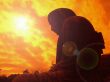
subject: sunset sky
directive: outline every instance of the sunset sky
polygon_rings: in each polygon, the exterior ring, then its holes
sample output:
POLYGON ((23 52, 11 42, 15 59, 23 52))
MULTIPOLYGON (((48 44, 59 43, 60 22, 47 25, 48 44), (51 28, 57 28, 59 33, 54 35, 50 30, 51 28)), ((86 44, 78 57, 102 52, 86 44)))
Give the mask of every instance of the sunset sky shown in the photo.
POLYGON ((56 46, 57 42, 57 35, 53 32, 52 32, 49 24, 48 23, 47 17, 48 13, 57 8, 69 8, 73 10, 77 15, 83 16, 90 20, 93 25, 98 32, 102 32, 103 35, 105 40, 106 49, 104 49, 104 53, 110 53, 110 20, 109 22, 110 16, 110 0, 0 0, 0 74, 4 74, 8 75, 14 73, 22 73, 23 70, 28 69, 32 72, 36 70, 41 71, 47 71, 52 64, 55 63, 56 46))

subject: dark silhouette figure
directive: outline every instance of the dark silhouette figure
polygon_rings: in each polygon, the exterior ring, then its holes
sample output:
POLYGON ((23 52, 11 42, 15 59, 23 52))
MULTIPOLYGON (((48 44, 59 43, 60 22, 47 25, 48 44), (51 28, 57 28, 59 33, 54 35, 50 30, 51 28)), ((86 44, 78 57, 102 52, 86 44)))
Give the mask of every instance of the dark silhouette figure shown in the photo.
MULTIPOLYGON (((56 14, 57 9, 56 11, 52 11, 49 15, 49 22, 52 27, 52 30, 58 34, 59 36, 57 50, 57 58, 56 62, 57 62, 55 66, 53 68, 54 71, 63 70, 64 73, 65 71, 65 75, 64 76, 69 74, 70 77, 69 77, 71 81, 78 80, 78 75, 76 71, 75 62, 77 63, 75 58, 74 60, 74 57, 69 57, 65 56, 62 52, 63 52, 62 49, 64 43, 69 41, 73 41, 77 46, 77 48, 79 51, 86 47, 91 49, 97 53, 98 57, 98 58, 100 61, 101 54, 103 54, 102 48, 103 49, 105 48, 104 43, 104 42, 101 32, 96 32, 94 28, 93 27, 93 26, 86 18, 74 15, 73 14, 68 16, 69 17, 64 17, 66 13, 62 15, 61 12, 62 11, 58 11, 60 12, 60 16, 57 12, 56 14), (77 78, 72 78, 75 77, 77 78)), ((100 77, 98 77, 98 70, 99 72, 98 67, 100 62, 98 61, 98 62, 95 67, 88 71, 83 69, 83 72, 82 70, 78 71, 81 72, 84 77, 85 75, 85 79, 87 79, 87 81, 92 82, 93 80, 98 82, 102 82, 101 81, 100 77), (95 79, 91 78, 93 76, 96 75, 96 78, 95 79), (90 74, 90 76, 87 75, 90 74)), ((91 59, 88 54, 88 53, 86 54, 89 56, 86 56, 87 58, 86 62, 89 62, 90 58, 91 59)), ((85 80, 80 78, 79 82, 80 81, 83 80, 83 81, 85 80)), ((90 62, 91 64, 91 61, 90 62)))
POLYGON ((65 8, 59 8, 57 9, 56 9, 49 13, 48 18, 48 20, 51 26, 52 31, 53 31, 59 35, 57 46, 56 60, 56 64, 57 63, 61 60, 62 56, 62 49, 61 51, 62 47, 61 49, 62 41, 60 37, 61 37, 61 30, 64 20, 71 16, 75 16, 76 15, 72 10, 65 8))

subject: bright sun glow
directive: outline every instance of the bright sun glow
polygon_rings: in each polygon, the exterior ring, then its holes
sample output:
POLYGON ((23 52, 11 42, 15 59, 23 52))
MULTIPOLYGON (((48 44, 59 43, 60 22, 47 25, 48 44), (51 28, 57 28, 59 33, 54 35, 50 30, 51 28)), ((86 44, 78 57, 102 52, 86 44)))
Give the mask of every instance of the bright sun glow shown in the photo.
POLYGON ((17 19, 16 17, 15 23, 16 29, 19 30, 23 31, 27 31, 29 27, 29 26, 28 22, 29 24, 29 19, 25 17, 18 17, 17 19))
POLYGON ((14 17, 14 21, 13 19, 14 23, 15 33, 19 35, 23 35, 21 36, 25 35, 28 35, 30 31, 29 29, 31 28, 33 24, 32 19, 26 16, 18 16, 14 17))

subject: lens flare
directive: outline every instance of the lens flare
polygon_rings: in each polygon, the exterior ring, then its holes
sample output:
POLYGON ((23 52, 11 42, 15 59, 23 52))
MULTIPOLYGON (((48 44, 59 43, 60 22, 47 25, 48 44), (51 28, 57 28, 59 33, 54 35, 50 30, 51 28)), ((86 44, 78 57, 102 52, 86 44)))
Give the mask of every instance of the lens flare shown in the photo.
POLYGON ((85 70, 89 70, 93 69, 97 66, 99 61, 99 56, 97 52, 96 54, 96 51, 90 48, 85 48, 81 50, 80 53, 77 58, 77 63, 79 66, 81 68, 85 70))
POLYGON ((67 41, 69 42, 65 42, 63 45, 62 51, 64 55, 69 56, 71 56, 76 55, 77 47, 75 43, 71 41, 67 41))

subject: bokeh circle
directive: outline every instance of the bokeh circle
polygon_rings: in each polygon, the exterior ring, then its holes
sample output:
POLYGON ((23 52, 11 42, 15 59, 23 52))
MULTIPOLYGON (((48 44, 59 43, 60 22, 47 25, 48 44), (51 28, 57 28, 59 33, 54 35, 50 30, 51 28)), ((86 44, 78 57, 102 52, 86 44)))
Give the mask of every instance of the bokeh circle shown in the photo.
POLYGON ((90 48, 85 48, 81 50, 77 57, 77 63, 79 67, 85 70, 91 70, 95 68, 98 64, 99 60, 99 56, 96 51, 90 48))
POLYGON ((77 46, 76 45, 73 41, 70 41, 66 42, 63 44, 62 51, 65 56, 72 56, 76 54, 78 50, 77 51, 77 46))

